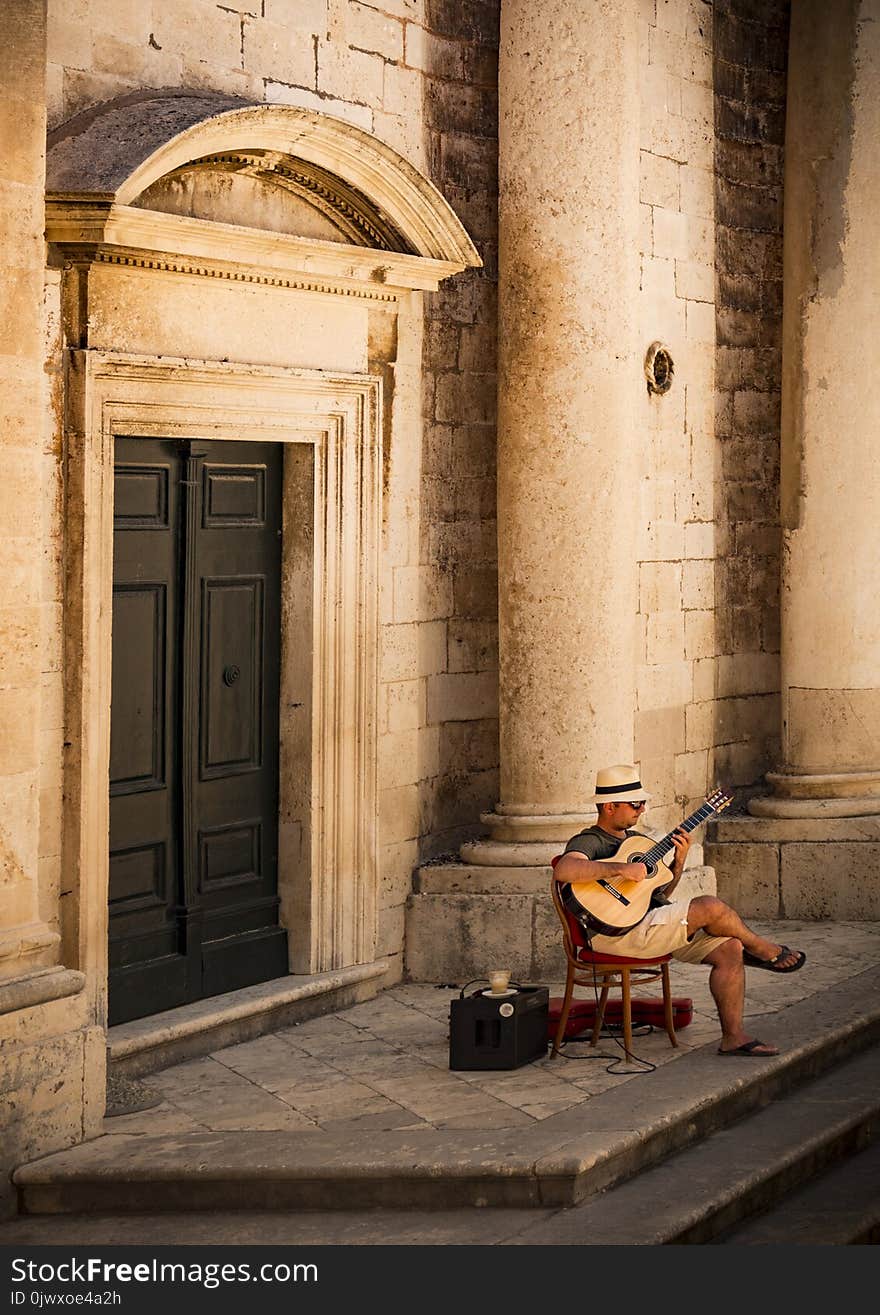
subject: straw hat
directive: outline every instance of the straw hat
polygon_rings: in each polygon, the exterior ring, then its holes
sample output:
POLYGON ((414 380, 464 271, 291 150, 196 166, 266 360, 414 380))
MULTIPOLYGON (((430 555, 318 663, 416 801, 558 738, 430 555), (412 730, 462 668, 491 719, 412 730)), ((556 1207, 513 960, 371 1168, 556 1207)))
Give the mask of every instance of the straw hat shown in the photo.
POLYGON ((596 804, 612 802, 648 801, 651 797, 641 784, 638 766, 630 764, 620 764, 599 770, 596 777, 596 792, 590 801, 596 804))

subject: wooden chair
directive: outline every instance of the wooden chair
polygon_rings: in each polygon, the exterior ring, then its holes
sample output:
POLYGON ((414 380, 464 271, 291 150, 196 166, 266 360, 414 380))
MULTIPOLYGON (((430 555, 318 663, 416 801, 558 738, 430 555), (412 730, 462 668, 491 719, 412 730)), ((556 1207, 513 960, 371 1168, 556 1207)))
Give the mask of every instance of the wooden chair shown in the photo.
MULTIPOLYGON (((576 918, 565 909, 560 896, 559 883, 551 876, 551 894, 554 906, 563 926, 563 940, 567 965, 567 974, 562 1009, 550 1058, 556 1058, 564 1036, 575 986, 588 987, 598 993, 598 1004, 590 1044, 596 1046, 601 1031, 609 992, 614 987, 620 986, 622 994, 622 1020, 626 1057, 632 1058, 631 986, 661 979, 665 1028, 672 1047, 677 1047, 668 966, 671 954, 647 960, 595 952, 588 949, 584 930, 576 918)), ((561 856, 557 855, 550 862, 554 869, 561 856)))

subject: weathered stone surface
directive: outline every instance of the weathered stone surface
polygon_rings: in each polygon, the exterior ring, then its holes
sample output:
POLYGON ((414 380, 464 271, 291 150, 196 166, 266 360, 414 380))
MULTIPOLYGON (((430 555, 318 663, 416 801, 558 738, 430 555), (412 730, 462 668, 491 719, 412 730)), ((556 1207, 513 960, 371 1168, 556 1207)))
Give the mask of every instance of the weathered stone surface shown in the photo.
POLYGON ((108 1031, 109 1061, 116 1071, 133 1078, 270 1032, 372 998, 381 987, 395 980, 395 967, 388 959, 382 959, 372 963, 320 974, 278 979, 117 1026, 108 1031))
POLYGON ((878 662, 880 627, 876 609, 864 607, 859 587, 840 591, 828 582, 875 554, 880 480, 871 454, 880 414, 877 393, 868 383, 879 361, 880 306, 871 274, 878 222, 874 182, 880 162, 875 80, 880 52, 877 3, 867 0, 836 16, 814 0, 792 7, 785 165, 785 295, 780 504, 785 535, 783 632, 783 769, 773 785, 782 798, 808 795, 801 777, 815 775, 818 798, 823 775, 862 770, 866 779, 849 793, 873 802, 877 795, 878 662), (850 143, 845 164, 831 144, 842 137, 850 143), (855 351, 860 358, 857 376, 849 368, 855 351))
POLYGON ((528 895, 549 898, 550 868, 487 866, 463 863, 423 864, 416 873, 413 886, 415 893, 436 895, 451 894, 489 894, 528 895))
POLYGON ((527 895, 449 895, 412 895, 407 904, 406 927, 406 972, 409 979, 419 981, 463 981, 471 977, 484 977, 490 966, 504 964, 515 978, 531 972, 533 955, 532 930, 533 899, 527 895))
MULTIPOLYGON (((412 980, 460 981, 486 967, 485 953, 500 963, 510 960, 512 973, 523 975, 520 980, 555 981, 565 977, 562 931, 549 891, 550 868, 509 868, 463 864, 423 865, 417 876, 417 892, 409 900, 407 910, 407 974, 412 980), (504 940, 505 928, 513 932, 508 943, 504 940), (486 934, 485 951, 479 938, 486 934)), ((675 899, 691 899, 700 894, 715 894, 715 874, 711 867, 696 863, 686 868, 675 894, 675 899)))
POLYGON ((86 980, 84 974, 64 969, 43 969, 3 984, 0 988, 0 1014, 10 1014, 78 994, 83 988, 86 980))
POLYGON ((838 841, 830 843, 788 843, 780 845, 781 900, 784 918, 852 920, 880 920, 880 843, 838 841))
POLYGON ((707 862, 714 868, 718 895, 745 917, 775 918, 780 916, 779 846, 774 844, 740 843, 714 843, 707 840, 704 849, 707 862))
POLYGON ((74 1029, 64 1034, 42 1039, 37 1044, 4 1041, 0 1058, 0 1126, 3 1130, 1 1163, 0 1216, 10 1213, 14 1207, 9 1173, 16 1165, 52 1151, 76 1145, 85 1134, 94 1136, 99 1126, 89 1099, 99 1088, 103 1094, 103 1061, 105 1051, 103 1033, 97 1028, 99 1043, 97 1049, 88 1029, 74 1029))
POLYGON ((865 841, 880 840, 880 816, 864 816, 816 818, 760 818, 745 815, 733 817, 721 817, 707 825, 712 840, 719 843, 756 841, 762 843, 777 843, 797 841, 810 842, 865 841))

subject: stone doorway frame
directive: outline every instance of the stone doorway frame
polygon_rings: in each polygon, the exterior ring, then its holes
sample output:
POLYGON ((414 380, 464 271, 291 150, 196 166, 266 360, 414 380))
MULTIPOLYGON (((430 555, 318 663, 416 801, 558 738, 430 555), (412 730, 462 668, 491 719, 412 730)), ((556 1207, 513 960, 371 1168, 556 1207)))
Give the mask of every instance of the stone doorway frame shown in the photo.
MULTIPOLYGON (((381 385, 375 376, 70 350, 67 354, 67 509, 65 643, 65 711, 66 739, 63 890, 70 892, 71 916, 65 919, 66 959, 93 973, 106 994, 113 515, 113 440, 116 435, 279 441, 310 454, 313 483, 311 606, 313 641, 305 673, 282 633, 281 786, 279 877, 282 922, 290 928, 291 972, 312 973, 374 960, 377 934, 377 840, 375 828, 377 781, 378 605, 382 454, 381 385), (284 785, 284 752, 306 744, 308 772, 299 796, 284 785), (310 706, 285 709, 285 688, 310 688, 310 706)), ((293 462, 285 460, 285 504, 290 501, 293 462)))
POLYGON ((291 970, 301 974, 373 962, 377 943, 376 711, 382 418, 380 384, 375 376, 219 361, 122 354, 111 340, 91 348, 92 271, 99 267, 155 271, 159 280, 211 278, 221 285, 251 284, 312 297, 350 297, 397 313, 412 290, 435 290, 443 279, 483 262, 457 217, 433 184, 387 144, 355 126, 300 107, 250 103, 216 93, 146 89, 84 111, 49 134, 46 162, 46 233, 51 263, 62 268, 61 324, 65 348, 65 605, 64 624, 65 754, 61 915, 63 960, 86 971, 98 1020, 106 1020, 110 620, 112 613, 112 433, 117 432, 282 440, 313 456, 315 495, 312 693, 307 741, 311 778, 303 790, 309 808, 282 818, 281 865, 299 876, 279 880, 282 920, 292 933, 291 970), (137 202, 150 187, 180 170, 219 164, 312 194, 346 240, 330 241, 257 226, 246 208, 236 223, 145 208, 137 202))

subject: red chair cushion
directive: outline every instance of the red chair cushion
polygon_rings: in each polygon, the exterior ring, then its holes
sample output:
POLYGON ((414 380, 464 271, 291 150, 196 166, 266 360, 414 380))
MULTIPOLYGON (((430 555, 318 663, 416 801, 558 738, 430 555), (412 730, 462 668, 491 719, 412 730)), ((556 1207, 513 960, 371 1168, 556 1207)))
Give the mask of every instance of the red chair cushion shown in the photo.
POLYGON ((579 961, 588 964, 626 965, 635 967, 642 966, 649 966, 670 961, 672 957, 671 953, 652 957, 646 959, 634 957, 616 956, 604 953, 590 951, 586 949, 580 949, 577 956, 579 961))

